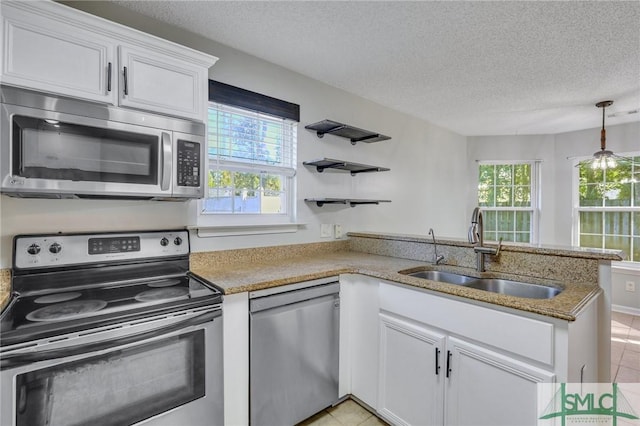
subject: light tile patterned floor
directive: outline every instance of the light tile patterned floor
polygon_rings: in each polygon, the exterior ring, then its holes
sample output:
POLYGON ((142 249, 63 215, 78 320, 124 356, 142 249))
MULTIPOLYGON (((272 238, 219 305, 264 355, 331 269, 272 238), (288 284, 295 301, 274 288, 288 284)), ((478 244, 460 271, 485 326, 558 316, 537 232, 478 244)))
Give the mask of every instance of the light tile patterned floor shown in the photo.
MULTIPOLYGON (((621 313, 612 312, 611 379, 618 383, 640 383, 640 317, 621 313)), ((347 400, 342 403, 321 412, 299 424, 299 426, 381 426, 388 425, 352 400, 347 400)))
POLYGON ((388 424, 378 418, 362 407, 354 401, 349 399, 334 407, 329 408, 302 422, 297 426, 384 426, 388 424))
POLYGON ((636 316, 615 312, 612 313, 611 346, 611 380, 618 383, 640 383, 640 316, 636 316))

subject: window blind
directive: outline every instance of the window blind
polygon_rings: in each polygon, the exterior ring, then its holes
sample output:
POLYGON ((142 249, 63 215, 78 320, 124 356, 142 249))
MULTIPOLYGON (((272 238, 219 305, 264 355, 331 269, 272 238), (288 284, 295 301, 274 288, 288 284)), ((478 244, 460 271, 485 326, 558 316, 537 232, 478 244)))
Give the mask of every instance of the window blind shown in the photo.
POLYGON ((296 122, 256 112, 217 103, 211 103, 209 107, 208 137, 210 166, 214 169, 221 169, 245 172, 249 171, 267 173, 273 173, 291 176, 295 175, 296 157, 296 148, 294 143, 296 136, 296 122))

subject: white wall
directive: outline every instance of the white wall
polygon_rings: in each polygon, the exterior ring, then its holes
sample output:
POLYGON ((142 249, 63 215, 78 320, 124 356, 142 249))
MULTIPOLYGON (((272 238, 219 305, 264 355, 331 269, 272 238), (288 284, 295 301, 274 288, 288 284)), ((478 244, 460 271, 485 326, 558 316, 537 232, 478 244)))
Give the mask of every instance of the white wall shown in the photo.
MULTIPOLYGON (((344 231, 371 231, 426 234, 431 226, 437 235, 465 236, 467 218, 465 193, 468 186, 464 161, 466 154, 466 138, 418 119, 402 114, 196 35, 157 22, 105 2, 72 2, 73 6, 103 17, 214 55, 221 59, 210 69, 210 78, 299 104, 301 108, 301 121, 298 132, 298 222, 307 224, 296 233, 192 239, 192 250, 198 251, 320 241, 320 223, 341 224, 344 231), (321 140, 303 126, 327 118, 344 122, 392 136, 390 141, 352 146, 347 140, 327 135, 321 140), (364 174, 352 177, 347 173, 318 173, 303 166, 301 162, 322 157, 337 158, 391 168, 389 172, 364 174), (314 197, 343 197, 391 199, 392 203, 370 206, 347 207, 327 205, 321 208, 305 203, 302 199, 314 197), (443 186, 443 176, 447 176, 448 182, 443 186)), ((9 267, 11 262, 11 238, 19 233, 152 229, 183 227, 195 223, 196 202, 172 203, 168 202, 94 200, 52 200, 18 199, 2 196, 0 202, 0 267, 9 267)))

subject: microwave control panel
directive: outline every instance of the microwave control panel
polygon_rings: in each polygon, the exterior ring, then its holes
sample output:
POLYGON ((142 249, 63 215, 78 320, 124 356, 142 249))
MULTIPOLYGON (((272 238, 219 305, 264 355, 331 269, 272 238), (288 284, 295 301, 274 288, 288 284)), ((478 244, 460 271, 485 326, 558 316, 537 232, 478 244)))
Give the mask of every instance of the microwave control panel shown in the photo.
POLYGON ((182 140, 178 140, 177 147, 177 186, 197 187, 200 186, 201 158, 200 143, 182 140))

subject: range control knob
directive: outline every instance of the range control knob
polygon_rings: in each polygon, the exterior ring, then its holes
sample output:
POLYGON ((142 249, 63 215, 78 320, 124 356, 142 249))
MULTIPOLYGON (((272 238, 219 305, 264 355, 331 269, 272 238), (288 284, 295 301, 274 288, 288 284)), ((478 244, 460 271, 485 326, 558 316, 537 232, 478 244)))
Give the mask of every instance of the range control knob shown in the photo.
POLYGON ((57 254, 61 252, 62 250, 62 246, 58 243, 54 243, 49 246, 49 251, 54 254, 57 254))
POLYGON ((181 237, 176 237, 174 240, 174 244, 177 246, 181 245, 183 241, 181 237))
POLYGON ((160 244, 163 246, 167 246, 169 244, 169 240, 165 237, 164 237, 160 240, 160 244))
POLYGON ((41 252, 41 248, 38 244, 34 243, 27 248, 27 250, 28 254, 32 255, 36 255, 41 252))

